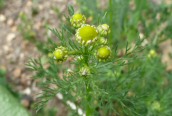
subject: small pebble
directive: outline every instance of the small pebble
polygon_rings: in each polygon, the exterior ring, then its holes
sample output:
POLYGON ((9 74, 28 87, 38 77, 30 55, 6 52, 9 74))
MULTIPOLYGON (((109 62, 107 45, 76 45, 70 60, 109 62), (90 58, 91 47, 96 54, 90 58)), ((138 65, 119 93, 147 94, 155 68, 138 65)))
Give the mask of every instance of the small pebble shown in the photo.
POLYGON ((25 108, 28 108, 30 104, 29 101, 30 100, 24 99, 23 100, 22 98, 21 103, 25 108))
POLYGON ((24 89, 22 93, 26 95, 30 95, 31 93, 31 89, 29 88, 25 88, 27 89, 24 89))
POLYGON ((11 29, 12 32, 16 32, 17 30, 17 26, 12 26, 11 29))
POLYGON ((1 14, 0 15, 0 22, 4 22, 6 19, 5 15, 1 14))
POLYGON ((7 42, 11 42, 16 36, 16 34, 14 33, 9 33, 6 38, 7 42))
POLYGON ((14 20, 12 19, 8 19, 7 21, 7 25, 12 26, 14 25, 14 20))
POLYGON ((13 74, 15 78, 19 78, 21 74, 21 69, 17 68, 13 71, 13 74))

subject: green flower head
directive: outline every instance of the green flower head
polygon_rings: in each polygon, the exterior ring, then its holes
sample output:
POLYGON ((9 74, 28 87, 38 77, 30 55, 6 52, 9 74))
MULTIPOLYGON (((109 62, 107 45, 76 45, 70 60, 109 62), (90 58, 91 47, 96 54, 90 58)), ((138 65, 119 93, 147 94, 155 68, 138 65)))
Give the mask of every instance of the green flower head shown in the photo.
POLYGON ((101 24, 103 25, 99 25, 97 28, 98 31, 101 36, 107 36, 110 32, 110 30, 109 25, 105 24, 101 24))
POLYGON ((100 61, 105 61, 110 58, 111 54, 111 50, 110 47, 106 46, 104 46, 100 47, 97 51, 97 57, 99 60, 100 61))
POLYGON ((53 53, 53 57, 57 62, 61 62, 66 60, 67 58, 67 51, 65 47, 59 46, 61 47, 56 48, 54 52, 53 53))
POLYGON ((149 51, 148 58, 155 58, 157 55, 156 51, 152 49, 149 51))
POLYGON ((156 101, 154 101, 151 106, 152 106, 152 109, 155 110, 160 111, 161 109, 161 107, 160 102, 156 101))
POLYGON ((97 39, 98 33, 95 27, 94 26, 86 25, 82 25, 82 27, 77 30, 76 35, 76 40, 83 45, 87 46, 88 45, 95 42, 97 39))
POLYGON ((84 24, 85 24, 86 20, 86 17, 84 15, 80 14, 75 14, 71 17, 70 21, 72 26, 76 28, 82 27, 80 26, 84 24))

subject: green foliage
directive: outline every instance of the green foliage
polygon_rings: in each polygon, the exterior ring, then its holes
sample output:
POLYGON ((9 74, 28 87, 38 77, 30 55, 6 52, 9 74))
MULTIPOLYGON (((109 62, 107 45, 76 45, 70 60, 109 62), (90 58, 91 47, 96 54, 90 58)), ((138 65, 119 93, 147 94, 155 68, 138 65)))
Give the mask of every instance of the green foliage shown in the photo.
POLYGON ((6 77, 5 79, 6 71, 7 70, 1 69, 0 69, 0 85, 7 86, 6 77))
POLYGON ((4 8, 5 4, 5 0, 0 0, 0 10, 4 8))
POLYGON ((0 109, 0 115, 7 116, 15 115, 16 116, 29 116, 28 112, 21 106, 18 102, 10 93, 7 89, 0 85, 0 104, 1 102, 0 109))
MULTIPOLYGON (((130 6, 130 1, 126 0, 109 0, 108 8, 104 11, 97 7, 97 1, 95 0, 88 1, 82 0, 77 1, 82 5, 81 10, 87 16, 93 16, 93 24, 99 24, 106 23, 110 25, 111 31, 110 35, 108 37, 109 45, 112 49, 112 58, 106 62, 100 62, 94 57, 95 51, 99 46, 99 44, 92 47, 94 48, 89 48, 82 46, 76 42, 73 38, 75 35, 75 29, 69 25, 69 21, 70 17, 66 17, 68 22, 62 25, 60 31, 56 29, 50 29, 59 40, 60 42, 57 43, 49 39, 50 42, 45 44, 47 50, 52 53, 57 47, 61 46, 66 47, 72 56, 70 60, 65 64, 59 64, 52 58, 46 57, 45 62, 41 59, 31 59, 27 66, 31 69, 36 72, 35 79, 39 80, 38 84, 42 90, 38 98, 38 102, 34 106, 39 110, 50 100, 56 97, 56 93, 62 93, 64 97, 63 100, 65 105, 68 100, 73 102, 87 114, 87 116, 95 116, 99 115, 104 116, 160 116, 170 116, 172 113, 171 109, 172 105, 170 101, 172 100, 171 79, 171 73, 166 72, 164 64, 161 63, 161 58, 157 51, 159 50, 158 45, 161 42, 167 39, 170 35, 170 23, 171 16, 167 10, 172 8, 169 6, 161 6, 152 7, 152 4, 141 0, 142 1, 135 0, 134 4, 136 9, 132 10, 130 6), (85 64, 90 69, 91 75, 83 77, 79 72, 85 64), (159 30, 164 22, 168 23, 165 29, 159 30), (144 40, 149 41, 148 46, 142 46, 144 40), (162 14, 159 20, 154 18, 158 13, 162 14), (156 55, 153 55, 149 52, 154 48, 156 55), (139 37, 139 33, 144 34, 144 39, 139 37), (80 54, 83 58, 77 58, 80 54), (164 35, 168 37, 162 39, 164 35)), ((74 13, 73 7, 69 6, 69 14, 71 17, 74 13)), ((75 110, 69 115, 77 115, 75 110)))

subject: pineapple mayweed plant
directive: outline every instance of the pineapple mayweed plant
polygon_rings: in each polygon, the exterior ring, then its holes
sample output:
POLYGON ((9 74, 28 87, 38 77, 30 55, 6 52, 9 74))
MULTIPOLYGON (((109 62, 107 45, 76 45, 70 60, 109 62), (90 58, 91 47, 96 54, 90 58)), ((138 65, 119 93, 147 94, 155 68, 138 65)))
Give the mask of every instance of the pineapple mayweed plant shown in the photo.
POLYGON ((164 82, 161 79, 154 84, 154 80, 158 80, 159 76, 163 76, 163 72, 156 73, 149 71, 158 67, 163 70, 163 66, 160 64, 154 63, 159 61, 158 55, 156 58, 155 52, 150 51, 150 55, 144 57, 141 53, 142 48, 140 39, 131 46, 127 44, 125 49, 117 49, 117 47, 109 43, 110 38, 109 34, 116 30, 110 30, 110 26, 108 24, 104 23, 96 25, 86 24, 86 17, 82 14, 75 14, 71 7, 70 12, 71 16, 66 19, 70 25, 62 25, 61 31, 54 29, 50 29, 57 37, 61 41, 57 43, 49 39, 51 45, 49 49, 49 53, 46 59, 31 60, 27 65, 36 72, 35 78, 39 79, 38 84, 42 91, 38 97, 38 100, 35 104, 37 110, 41 109, 46 103, 56 97, 62 100, 64 104, 71 107, 71 111, 70 114, 74 116, 78 115, 95 116, 135 116, 145 114, 148 112, 156 115, 158 112, 163 111, 161 99, 154 99, 149 95, 154 95, 154 98, 156 98, 153 91, 148 90, 153 87, 158 87, 157 83, 164 82), (147 78, 151 75, 153 75, 151 80, 147 78))
MULTIPOLYGON (((105 115, 110 115, 114 113, 116 109, 114 108, 117 103, 112 103, 115 101, 110 97, 112 93, 107 91, 108 89, 111 90, 112 82, 116 81, 117 77, 116 74, 120 75, 120 69, 114 70, 116 71, 112 73, 115 78, 106 79, 109 77, 109 73, 121 65, 126 65, 126 62, 122 61, 126 58, 129 50, 126 46, 126 57, 124 54, 124 59, 121 58, 115 59, 115 56, 117 56, 116 49, 112 49, 113 46, 108 45, 108 34, 111 32, 108 24, 101 24, 97 26, 90 24, 86 24, 86 19, 84 15, 80 14, 73 14, 68 21, 69 21, 72 27, 63 26, 61 33, 55 29, 50 29, 58 38, 60 41, 60 45, 59 45, 52 41, 51 42, 55 49, 51 49, 46 62, 41 60, 32 60, 28 63, 28 67, 32 68, 33 70, 37 72, 35 76, 37 80, 37 78, 42 78, 39 83, 40 87, 42 90, 39 97, 38 96, 38 101, 35 105, 38 110, 42 108, 46 103, 60 93, 63 95, 63 101, 73 101, 77 106, 77 108, 73 108, 76 110, 83 109, 83 113, 81 114, 78 110, 78 115, 83 115, 89 116, 100 115, 101 113, 105 115), (45 64, 49 63, 49 67, 44 68, 44 64, 45 64), (66 62, 70 62, 71 66, 65 63, 66 62), (60 78, 60 72, 64 74, 60 78), (110 86, 108 88, 108 82, 110 86), (70 31, 73 29, 75 31, 70 31)), ((63 102, 68 105, 68 102, 63 102)), ((135 48, 137 49, 137 44, 135 48)), ((116 84, 112 86, 117 86, 116 84)))

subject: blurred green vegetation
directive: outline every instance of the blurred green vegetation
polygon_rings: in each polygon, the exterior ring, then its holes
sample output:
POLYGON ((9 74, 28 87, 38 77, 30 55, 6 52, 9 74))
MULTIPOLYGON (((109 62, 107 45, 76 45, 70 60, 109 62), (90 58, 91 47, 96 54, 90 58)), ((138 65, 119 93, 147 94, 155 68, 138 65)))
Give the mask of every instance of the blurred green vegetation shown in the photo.
POLYGON ((0 115, 7 116, 15 115, 16 116, 29 116, 28 111, 27 113, 26 109, 24 109, 14 96, 13 98, 13 96, 4 86, 0 85, 0 104, 1 102, 0 109, 0 115))
POLYGON ((0 10, 4 8, 5 4, 5 0, 0 0, 0 10))
POLYGON ((16 116, 29 116, 29 114, 21 105, 18 100, 18 97, 16 97, 16 94, 12 92, 12 88, 11 90, 10 86, 6 80, 6 70, 2 69, 0 69, 0 104, 1 102, 0 109, 0 115, 7 116, 15 115, 16 116))

